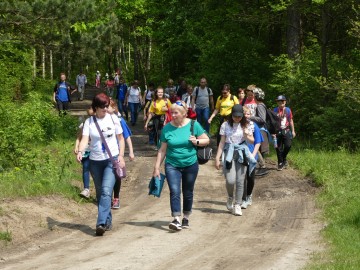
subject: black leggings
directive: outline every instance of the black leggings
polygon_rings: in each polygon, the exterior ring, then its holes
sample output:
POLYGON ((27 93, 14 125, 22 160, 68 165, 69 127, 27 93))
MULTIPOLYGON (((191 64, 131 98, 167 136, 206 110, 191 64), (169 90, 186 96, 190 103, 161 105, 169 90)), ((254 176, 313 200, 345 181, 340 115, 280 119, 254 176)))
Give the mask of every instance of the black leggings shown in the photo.
POLYGON ((276 149, 277 154, 278 164, 285 162, 288 154, 291 148, 292 140, 292 135, 289 129, 285 131, 284 130, 281 134, 277 135, 277 143, 278 147, 276 149))
POLYGON ((122 181, 115 180, 114 191, 114 198, 117 198, 118 199, 120 194, 121 182, 122 181))
POLYGON ((163 118, 164 120, 165 115, 155 115, 151 118, 153 119, 154 129, 154 139, 155 145, 158 145, 158 141, 159 141, 161 135, 161 131, 163 127, 164 122, 163 118))
POLYGON ((251 174, 249 174, 249 166, 247 166, 247 170, 245 179, 244 184, 244 189, 243 198, 241 198, 245 201, 247 196, 252 195, 253 190, 255 183, 255 167, 253 170, 251 174))
POLYGON ((220 116, 220 121, 217 133, 217 147, 219 144, 221 139, 220 130, 222 124, 226 119, 226 117, 224 117, 220 116))

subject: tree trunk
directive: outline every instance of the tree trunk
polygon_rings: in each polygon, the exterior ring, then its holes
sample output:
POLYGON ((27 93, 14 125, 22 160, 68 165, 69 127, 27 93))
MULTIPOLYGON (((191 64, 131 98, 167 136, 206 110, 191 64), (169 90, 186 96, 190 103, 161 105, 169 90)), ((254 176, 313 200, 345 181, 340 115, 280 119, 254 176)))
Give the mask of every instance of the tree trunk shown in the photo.
POLYGON ((49 53, 50 69, 50 79, 53 80, 53 54, 51 49, 49 53))
POLYGON ((137 39, 135 35, 135 25, 133 25, 133 30, 134 28, 133 34, 134 32, 133 39, 133 48, 134 66, 134 80, 138 80, 139 78, 139 60, 137 39))
POLYGON ((45 48, 43 48, 42 51, 42 77, 44 80, 46 76, 45 67, 45 48))
POLYGON ((36 78, 37 74, 36 61, 36 50, 34 47, 33 54, 33 78, 36 78))
POLYGON ((151 37, 149 37, 148 50, 146 65, 146 70, 149 71, 150 71, 151 65, 151 59, 152 45, 152 41, 151 37))
POLYGON ((288 7, 287 12, 287 19, 288 23, 287 30, 287 53, 290 58, 293 59, 299 54, 300 54, 300 36, 301 32, 300 30, 301 24, 300 22, 301 18, 300 16, 298 3, 296 0, 293 4, 288 7))
POLYGON ((124 40, 122 40, 121 55, 122 60, 123 58, 123 62, 124 64, 125 70, 128 70, 127 66, 126 53, 125 49, 124 40))
POLYGON ((320 39, 321 45, 321 73, 322 77, 326 79, 328 77, 327 56, 327 46, 329 38, 330 23, 330 19, 328 6, 325 3, 322 8, 321 15, 322 26, 321 35, 321 41, 320 39))
POLYGON ((70 79, 71 77, 71 62, 72 61, 68 60, 67 67, 68 71, 67 69, 67 78, 70 79))
POLYGON ((268 37, 269 43, 268 45, 269 49, 271 55, 277 56, 281 54, 282 52, 282 47, 283 35, 281 19, 282 15, 278 15, 280 16, 277 16, 277 21, 272 24, 270 24, 269 35, 269 39, 268 37))

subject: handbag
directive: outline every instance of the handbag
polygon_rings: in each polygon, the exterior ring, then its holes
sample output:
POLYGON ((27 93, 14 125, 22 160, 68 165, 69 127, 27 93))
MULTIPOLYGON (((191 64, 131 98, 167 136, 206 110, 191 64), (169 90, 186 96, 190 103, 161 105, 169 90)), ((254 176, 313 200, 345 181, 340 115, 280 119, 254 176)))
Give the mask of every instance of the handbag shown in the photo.
MULTIPOLYGON (((203 147, 197 146, 196 147, 198 163, 201 164, 201 165, 206 163, 211 159, 212 155, 212 148, 208 146, 203 147)), ((191 120, 191 125, 190 129, 191 135, 195 136, 194 135, 194 124, 195 120, 191 120)))
POLYGON ((160 178, 158 177, 152 177, 149 183, 149 194, 147 195, 153 195, 157 197, 160 197, 163 187, 165 178, 166 178, 165 175, 160 173, 160 178))
POLYGON ((116 180, 120 182, 122 178, 126 177, 126 171, 125 167, 123 168, 121 168, 119 163, 116 159, 115 161, 108 146, 105 139, 103 134, 101 131, 96 118, 97 117, 93 116, 93 119, 100 135, 102 142, 112 162, 114 172, 116 180))
POLYGON ((197 116, 196 112, 191 108, 188 108, 187 117, 191 119, 195 120, 197 116))

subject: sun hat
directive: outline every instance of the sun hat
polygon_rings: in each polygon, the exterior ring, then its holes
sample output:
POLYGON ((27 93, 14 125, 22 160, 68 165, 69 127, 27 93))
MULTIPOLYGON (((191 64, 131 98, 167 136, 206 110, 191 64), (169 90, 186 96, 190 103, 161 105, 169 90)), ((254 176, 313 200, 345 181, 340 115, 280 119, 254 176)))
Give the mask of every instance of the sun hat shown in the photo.
POLYGON ((277 101, 286 101, 286 99, 285 95, 281 95, 277 97, 276 100, 277 101))
POLYGON ((239 117, 243 117, 244 113, 243 110, 243 106, 239 104, 235 104, 232 109, 232 116, 239 117))

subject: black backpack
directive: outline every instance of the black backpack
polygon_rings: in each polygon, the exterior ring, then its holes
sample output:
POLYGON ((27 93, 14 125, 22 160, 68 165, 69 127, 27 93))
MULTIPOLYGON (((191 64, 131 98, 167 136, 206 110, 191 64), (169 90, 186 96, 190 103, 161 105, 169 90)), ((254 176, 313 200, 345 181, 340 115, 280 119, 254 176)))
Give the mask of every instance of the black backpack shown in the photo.
POLYGON ((265 125, 270 134, 278 134, 281 130, 280 123, 280 119, 277 114, 277 113, 267 108, 266 109, 266 123, 265 125))

